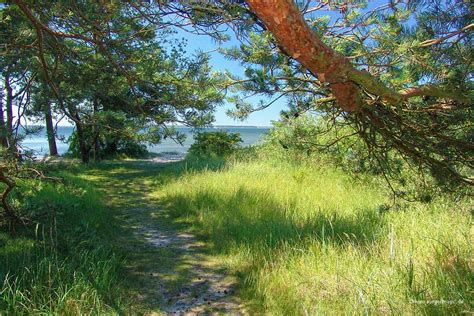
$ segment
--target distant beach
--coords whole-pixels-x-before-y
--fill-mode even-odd
[[[240,126],[215,126],[215,127],[203,129],[209,131],[221,130],[233,133],[239,133],[243,141],[242,145],[245,146],[256,144],[262,141],[265,134],[269,131],[270,127]],[[185,154],[194,141],[193,136],[193,128],[180,126],[175,128],[180,132],[186,134],[186,139],[182,145],[170,139],[163,140],[160,144],[154,145],[148,145],[149,151],[155,153],[174,153]],[[28,135],[22,142],[22,146],[24,150],[33,150],[37,156],[46,156],[48,153],[48,145],[45,127],[38,133],[33,135]],[[58,126],[57,131],[57,144],[59,155],[65,154],[68,148],[67,140],[71,135],[74,129],[72,126]]]

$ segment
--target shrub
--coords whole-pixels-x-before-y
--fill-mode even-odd
[[[405,199],[429,202],[433,197],[442,192],[453,192],[457,195],[461,196],[470,189],[460,187],[455,190],[441,184],[428,173],[423,171],[417,162],[404,159],[396,150],[389,150],[383,155],[374,154],[373,149],[362,140],[350,126],[335,126],[333,121],[310,114],[284,119],[274,123],[274,127],[267,136],[265,147],[265,152],[287,160],[308,161],[313,164],[332,164],[342,169],[346,172],[358,176],[374,176],[383,186],[387,186],[387,180],[390,184],[391,188],[396,195]]]
[[[189,152],[191,155],[202,156],[226,156],[234,152],[239,148],[242,141],[239,133],[230,133],[223,131],[216,131],[214,132],[198,132],[195,136],[195,143],[190,146]]]
[[[122,137],[122,138],[113,136],[108,134],[103,135],[99,138],[100,150],[96,157],[98,159],[106,159],[115,158],[119,156],[124,156],[130,158],[146,158],[149,154],[146,146],[138,140],[129,138]],[[77,158],[81,156],[79,146],[79,142],[76,130],[68,140],[69,146],[66,156]],[[87,130],[87,142],[89,146],[89,149],[92,154],[94,149],[92,143],[93,142],[92,131]]]

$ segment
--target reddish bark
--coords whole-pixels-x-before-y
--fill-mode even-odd
[[[347,111],[353,111],[362,105],[361,88],[379,97],[389,104],[396,104],[414,96],[427,95],[458,100],[465,103],[467,99],[460,94],[440,87],[416,87],[398,92],[389,88],[366,71],[357,69],[351,64],[347,58],[324,44],[317,34],[309,27],[293,0],[246,0],[251,9],[265,25],[288,55],[300,62],[303,66],[317,76],[320,81],[328,83],[333,94],[341,108]]]
[[[358,89],[354,82],[350,81],[347,76],[346,66],[347,62],[343,56],[334,51],[322,42],[320,38],[309,27],[295,4],[290,0],[268,0],[264,1],[256,0],[246,0],[250,7],[258,16],[288,54],[298,61],[315,75],[318,77],[320,81],[329,83],[332,92],[340,105],[344,110],[351,111],[361,105],[361,101]]]

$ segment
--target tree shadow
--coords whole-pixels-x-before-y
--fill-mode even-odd
[[[180,312],[197,305],[207,303],[204,299],[211,282],[203,279],[226,274],[218,265],[211,266],[204,264],[217,254],[231,254],[236,248],[244,247],[252,253],[253,261],[237,272],[239,283],[236,288],[248,287],[244,280],[263,267],[265,263],[277,260],[280,254],[287,254],[292,251],[305,251],[309,242],[323,246],[330,245],[343,248],[349,244],[353,247],[368,247],[387,229],[376,209],[360,209],[350,214],[333,210],[317,210],[306,218],[295,216],[296,200],[284,204],[265,190],[250,190],[242,185],[231,195],[201,188],[191,196],[177,192],[166,197],[152,195],[159,187],[175,180],[184,174],[223,169],[225,164],[192,164],[184,162],[161,164],[114,162],[90,168],[86,173],[96,184],[108,205],[113,208],[120,226],[119,248],[124,250],[127,258],[127,266],[123,274],[126,285],[139,299],[143,311],[151,310],[171,313],[174,307],[182,301],[189,301]],[[188,246],[181,247],[182,241],[175,236],[191,232],[198,238],[183,242]]]
[[[123,272],[123,284],[133,293],[134,299],[139,299],[139,304],[131,304],[131,313],[150,311],[166,312],[191,310],[199,305],[209,306],[208,312],[217,305],[212,302],[224,299],[224,295],[220,295],[209,290],[212,284],[223,274],[219,267],[204,264],[208,261],[209,250],[204,244],[187,233],[189,226],[184,223],[170,220],[169,214],[160,207],[161,201],[151,194],[160,186],[170,182],[186,173],[197,173],[210,170],[219,170],[226,165],[221,161],[213,161],[205,163],[184,161],[164,164],[144,162],[110,162],[88,167],[86,171],[79,169],[77,174],[83,176],[95,185],[106,203],[114,212],[120,231],[116,247],[126,259],[126,266]],[[230,295],[230,291],[223,289],[222,294],[226,291]]]
[[[247,253],[248,261],[236,271],[239,282],[238,288],[242,296],[250,300],[255,299],[256,287],[256,282],[249,281],[264,270],[268,263],[287,259],[293,254],[300,254],[310,250],[310,245],[318,245],[322,249],[327,246],[342,248],[349,246],[362,248],[369,247],[388,229],[377,209],[360,209],[349,215],[336,209],[332,210],[318,210],[305,218],[296,215],[297,209],[296,203],[283,204],[265,190],[249,190],[241,185],[233,194],[221,194],[202,188],[192,197],[177,193],[161,200],[170,217],[179,222],[183,218],[193,218],[192,224],[195,228],[195,234],[207,240],[213,254],[223,255],[231,255],[244,249]]]
[[[237,245],[244,245],[252,248],[253,245],[264,246],[275,250],[284,244],[285,246],[301,243],[309,238],[325,243],[329,243],[341,246],[349,242],[353,245],[363,246],[374,242],[381,231],[386,230],[385,225],[377,209],[360,209],[350,215],[341,215],[338,210],[324,211],[320,210],[304,219],[297,216],[292,208],[297,206],[293,203],[283,205],[265,191],[250,190],[240,186],[236,192],[230,196],[212,191],[201,190],[191,198],[185,195],[175,194],[159,201],[164,205],[170,216],[177,220],[184,216],[192,216],[206,219],[194,222],[198,227],[197,232],[201,231],[211,239],[216,249],[220,252],[227,252]]]

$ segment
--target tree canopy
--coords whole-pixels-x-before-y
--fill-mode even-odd
[[[246,79],[236,78],[233,83],[248,91],[258,92],[277,97],[284,95],[289,98],[293,115],[307,111],[314,111],[331,122],[327,129],[350,128],[342,138],[356,134],[365,141],[367,152],[381,162],[386,161],[389,153],[395,150],[423,168],[427,167],[442,182],[472,182],[473,131],[472,126],[473,83],[472,60],[472,7],[468,2],[452,1],[393,1],[373,6],[364,1],[336,4],[326,3],[300,2],[299,6],[293,1],[249,1],[249,7],[262,22],[256,23],[248,42],[227,53],[248,67]],[[254,106],[239,101],[236,114],[244,116],[271,103]]]
[[[2,9],[2,33],[9,33],[2,44],[6,49],[2,55],[2,73],[6,83],[15,79],[14,89],[23,92],[27,98],[36,101],[23,104],[19,101],[15,102],[10,97],[5,106],[8,112],[13,106],[33,112],[32,104],[45,103],[56,113],[74,122],[77,131],[78,149],[84,161],[89,161],[90,151],[97,157],[102,146],[106,151],[111,140],[121,138],[135,138],[139,141],[157,142],[164,137],[181,138],[167,124],[180,123],[192,126],[203,126],[212,122],[214,107],[222,102],[222,95],[216,87],[219,75],[212,73],[206,54],[197,54],[193,57],[186,53],[182,42],[171,37],[173,31],[162,17],[151,18],[142,16],[141,7],[119,2],[97,3],[60,1],[55,3],[49,1],[29,3],[21,1],[7,2]],[[114,136],[101,141],[107,133]],[[13,134],[13,128],[9,128],[8,134]],[[20,122],[18,115],[16,122]]]

